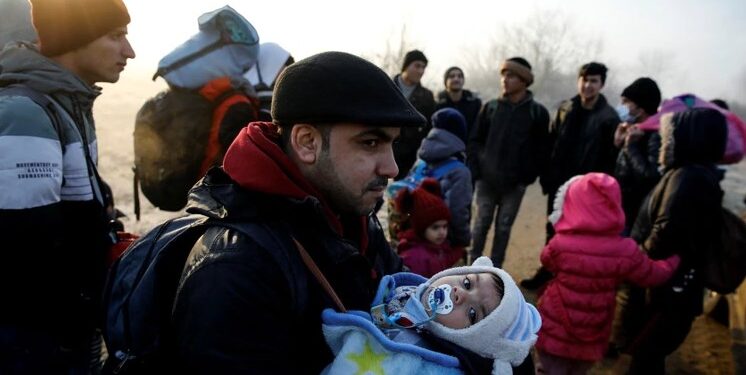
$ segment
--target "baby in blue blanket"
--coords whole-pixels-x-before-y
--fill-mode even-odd
[[[369,314],[361,312],[340,314],[327,310],[322,317],[327,340],[338,357],[328,369],[328,373],[341,373],[345,371],[357,371],[355,367],[340,367],[340,355],[355,353],[359,345],[370,345],[369,353],[378,353],[382,365],[380,373],[401,373],[413,371],[420,373],[448,373],[450,369],[459,374],[463,369],[456,358],[432,350],[422,336],[426,333],[466,349],[482,357],[494,360],[492,374],[512,374],[512,367],[521,364],[536,340],[541,321],[537,310],[525,301],[522,294],[509,274],[493,265],[488,257],[480,257],[470,266],[447,269],[428,279],[407,272],[383,277]],[[356,326],[352,331],[338,330],[342,327]],[[355,330],[364,332],[365,336],[349,334]]]

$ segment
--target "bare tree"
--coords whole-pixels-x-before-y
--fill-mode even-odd
[[[414,49],[411,37],[408,35],[406,25],[402,25],[397,35],[391,37],[387,39],[385,48],[382,52],[369,56],[363,56],[367,59],[377,65],[386,72],[393,75],[395,73],[399,72],[400,67],[407,51]]]
[[[484,96],[493,97],[498,94],[500,85],[499,64],[504,59],[516,56],[525,57],[532,65],[535,79],[531,89],[539,100],[545,102],[551,107],[574,92],[574,84],[577,70],[581,64],[599,58],[603,48],[600,37],[590,37],[577,31],[571,19],[562,11],[536,10],[525,19],[514,24],[505,25],[497,30],[488,47],[480,51],[467,52],[468,58],[464,65],[473,87]]]

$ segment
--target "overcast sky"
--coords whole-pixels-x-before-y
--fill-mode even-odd
[[[457,1],[421,0],[336,1],[326,0],[304,1],[236,1],[232,2],[209,0],[175,2],[162,0],[125,0],[133,20],[130,26],[130,36],[138,56],[131,64],[135,72],[145,69],[152,74],[160,58],[197,31],[197,18],[200,14],[229,4],[247,18],[258,30],[261,40],[279,43],[299,59],[321,51],[338,50],[370,56],[384,51],[387,41],[405,25],[409,39],[428,56],[430,63],[424,80],[439,83],[444,69],[451,65],[463,63],[465,49],[478,49],[493,41],[504,25],[519,24],[537,11],[552,11],[572,21],[582,44],[584,36],[601,38],[604,50],[597,59],[612,67],[611,73],[630,80],[647,73],[630,71],[642,54],[654,52],[673,67],[671,73],[656,77],[666,98],[684,92],[693,92],[705,98],[724,97],[746,101],[746,21],[746,1],[740,0],[662,0],[651,1],[633,0],[592,1],[586,0]]]

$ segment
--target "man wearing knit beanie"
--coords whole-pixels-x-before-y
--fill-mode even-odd
[[[618,180],[622,190],[622,200],[626,218],[625,228],[628,233],[636,218],[640,205],[645,197],[660,178],[660,174],[658,170],[657,157],[660,146],[660,135],[656,132],[643,132],[635,125],[643,122],[656,113],[661,101],[661,93],[656,82],[652,78],[642,77],[637,79],[623,90],[621,97],[621,104],[616,110],[622,114],[622,122],[617,126],[614,136],[615,145],[621,148],[617,161],[615,176]]]
[[[126,35],[129,16],[122,0],[32,0],[30,18],[36,29],[39,47],[25,42],[10,43],[0,54],[0,164],[5,172],[0,175],[0,234],[9,250],[0,268],[0,291],[5,301],[0,318],[0,336],[12,339],[0,341],[0,372],[50,374],[87,373],[98,368],[102,341],[96,329],[100,312],[100,297],[106,273],[105,258],[122,224],[117,224],[110,190],[97,171],[97,145],[92,106],[101,89],[93,85],[98,82],[116,82],[128,59],[135,57]]]
[[[518,212],[526,187],[535,181],[547,161],[547,153],[549,114],[545,107],[534,100],[533,93],[527,88],[534,82],[530,64],[523,57],[513,57],[502,62],[500,68],[502,96],[486,103],[479,115],[469,141],[467,161],[476,184],[476,195],[477,211],[472,232],[473,238],[471,253],[472,260],[478,258],[484,251],[487,235],[494,220],[495,229],[491,249],[492,262],[499,268],[503,263],[513,223]]]
[[[219,222],[224,219],[250,228],[244,231],[211,226],[194,247],[185,265],[172,315],[176,358],[174,363],[188,373],[318,373],[333,360],[321,330],[320,317],[328,297],[306,267],[297,244],[302,244],[347,309],[369,310],[378,282],[382,276],[403,270],[401,261],[391,249],[373,212],[382,199],[387,182],[399,172],[393,157],[393,144],[402,128],[421,127],[425,122],[383,70],[363,59],[344,52],[324,52],[298,61],[284,69],[275,83],[271,122],[252,122],[240,132],[227,151],[221,168],[213,168],[191,191],[188,206]],[[170,367],[166,372],[181,372]]]
[[[628,108],[632,122],[638,123],[657,113],[657,109],[661,101],[661,93],[656,82],[650,78],[643,77],[636,80],[624,89],[621,95],[622,99],[622,104]]]
[[[432,92],[421,85],[421,79],[425,72],[428,61],[423,52],[416,50],[410,50],[405,56],[400,73],[394,76],[393,80],[396,85],[419,113],[429,120],[435,110],[435,101]],[[403,129],[398,142],[395,146],[394,151],[399,173],[394,179],[398,180],[406,176],[416,160],[416,153],[423,139],[428,133],[430,127],[429,122],[421,127]]]
[[[467,131],[473,128],[474,123],[481,108],[483,102],[474,94],[468,90],[464,89],[465,77],[463,70],[455,65],[446,70],[444,77],[445,90],[439,92],[437,96],[436,110],[447,108],[453,108],[459,111],[465,117],[467,126]]]
[[[614,176],[620,185],[622,197],[622,206],[625,216],[624,235],[629,235],[636,220],[642,203],[661,178],[658,160],[659,151],[661,147],[661,135],[657,132],[646,132],[639,129],[637,125],[643,122],[656,113],[661,101],[661,93],[657,84],[653,79],[646,77],[640,77],[624,89],[621,96],[621,103],[617,110],[622,116],[623,122],[617,126],[614,136],[614,144],[621,149],[617,158]],[[620,305],[617,310],[619,311],[610,342],[611,354],[628,345],[635,337],[628,337],[629,325],[632,321],[633,316],[624,312],[624,305]],[[619,289],[618,293],[620,300],[625,301],[636,298],[630,295],[630,286],[625,284]]]

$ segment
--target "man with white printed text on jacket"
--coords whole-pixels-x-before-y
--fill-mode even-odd
[[[110,223],[113,210],[110,190],[97,173],[97,143],[91,105],[102,90],[95,83],[117,81],[126,64],[135,54],[127,38],[128,12],[122,0],[32,0],[32,20],[38,35],[38,47],[22,42],[8,44],[0,54],[0,161],[0,232],[4,259],[0,268],[0,294],[4,302],[0,317],[0,373],[27,374],[86,374],[98,370],[101,341],[96,329],[101,291],[105,276],[105,256],[117,237]]]

